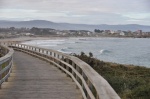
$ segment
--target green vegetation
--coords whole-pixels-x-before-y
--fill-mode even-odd
[[[94,32],[99,33],[101,33],[105,31],[103,30],[95,29]]]
[[[83,52],[81,52],[81,55],[77,55],[75,54],[73,55],[79,58],[87,63],[102,76],[105,78],[118,94],[122,99],[150,99],[150,68],[142,67],[141,66],[125,65],[115,63],[107,62],[102,61],[95,58],[93,58],[93,54],[90,51],[89,56],[85,55],[85,53]]]

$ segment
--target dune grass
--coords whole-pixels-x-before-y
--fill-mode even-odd
[[[148,68],[140,66],[126,65],[102,61],[95,58],[94,59],[92,53],[89,53],[89,55],[85,55],[84,51],[83,53],[82,51],[80,55],[77,55],[75,54],[73,55],[79,58],[87,63],[96,71],[108,81],[109,83],[122,99],[150,99],[150,68]]]

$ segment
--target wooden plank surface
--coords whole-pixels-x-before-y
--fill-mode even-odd
[[[8,80],[8,82],[6,82],[2,85],[2,89],[0,91],[0,99],[81,99],[81,94],[80,90],[76,89],[76,86],[74,82],[63,73],[55,67],[50,65],[50,64],[37,58],[31,56],[21,52],[15,52],[14,57],[14,62],[15,66],[14,66],[11,74]]]

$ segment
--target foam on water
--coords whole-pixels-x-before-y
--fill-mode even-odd
[[[63,53],[65,53],[69,54],[73,53],[68,50],[73,48],[69,47],[63,47],[65,48],[61,48],[60,50],[56,50]]]
[[[49,46],[57,46],[65,43],[65,40],[36,40],[32,41],[29,41],[22,43],[25,44],[38,46],[46,46],[44,47]]]
[[[71,54],[72,52],[67,51],[63,49],[59,49],[61,50],[57,50],[57,51],[68,54]]]
[[[101,55],[102,54],[109,54],[111,51],[103,49],[99,51]]]
[[[95,57],[102,60],[107,61],[119,63],[124,64],[132,64],[137,65],[150,67],[150,59],[149,55],[150,51],[149,52],[150,46],[149,41],[150,43],[150,39],[146,39],[122,38],[88,38],[81,40],[79,39],[81,38],[71,38],[73,39],[53,40],[36,40],[25,42],[24,44],[32,45],[36,46],[45,47],[51,49],[57,50],[64,53],[69,53],[67,54],[73,53],[80,54],[80,52],[84,52],[88,54],[90,52],[92,52],[94,56]]]

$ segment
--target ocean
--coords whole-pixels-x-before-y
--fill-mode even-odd
[[[61,38],[57,39],[41,40],[37,40],[27,41],[22,44],[26,44],[40,47],[57,50],[58,51],[69,54],[72,53],[81,54],[79,53],[84,52],[88,55],[89,52],[92,52],[94,57],[101,60],[109,62],[112,62],[124,64],[131,64],[135,65],[149,67],[150,69],[150,39],[148,38]]]

